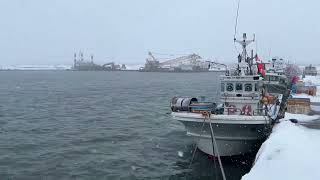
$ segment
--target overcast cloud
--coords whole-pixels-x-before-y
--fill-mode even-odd
[[[195,52],[206,58],[216,58],[221,61],[230,62],[236,57],[236,51],[233,44],[233,38],[237,1],[232,0],[87,0],[0,0],[0,32],[1,65],[38,64],[71,64],[73,60],[73,53],[82,50],[86,56],[93,53],[97,62],[105,62],[111,60],[122,63],[135,64],[143,64],[149,50],[162,53],[178,54]],[[255,32],[258,42],[258,53],[266,59],[269,55],[282,57],[293,60],[300,64],[320,62],[319,54],[320,50],[319,42],[320,38],[320,14],[319,10],[320,1],[314,0],[305,1],[285,0],[241,0],[238,33],[239,38],[242,32],[247,32],[249,37]]]

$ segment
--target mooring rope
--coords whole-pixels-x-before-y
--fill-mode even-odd
[[[198,144],[202,135],[203,131],[203,129],[206,119],[206,115],[205,117],[202,124],[200,136],[199,135],[198,140],[194,149],[191,161],[189,165],[189,169],[190,168],[193,162],[197,148],[198,148]]]
[[[207,112],[203,114],[204,118],[204,120],[202,124],[200,135],[197,142],[195,147],[193,153],[191,161],[189,165],[189,169],[190,169],[194,159],[196,151],[198,147],[198,144],[202,135],[204,126],[205,124],[205,120],[206,122],[207,117],[209,117],[209,112]],[[214,166],[216,178],[217,180],[217,173],[216,162],[214,159]]]
[[[226,180],[224,169],[221,161],[220,155],[216,141],[213,131],[211,123],[210,113],[209,115],[209,121],[210,119],[209,123],[210,127],[211,135],[212,146],[213,154],[215,154],[214,150],[215,150],[217,155],[220,168],[222,174],[223,180]],[[215,149],[214,147],[215,145]]]
[[[209,120],[210,131],[211,136],[212,148],[213,154],[217,154],[219,164],[223,179],[224,180],[226,180],[225,174],[221,159],[216,140],[214,135],[213,130],[211,123],[211,113],[209,112],[205,112],[207,113],[203,113],[204,118],[201,129],[200,135],[197,142],[194,150],[193,153],[191,161],[189,165],[189,169],[190,168],[193,162],[197,148],[198,148],[198,144],[202,135],[204,126],[205,124],[206,119],[209,118],[210,122]],[[215,169],[216,171],[216,164],[214,159],[214,163]],[[216,175],[218,174],[216,173],[215,173]]]

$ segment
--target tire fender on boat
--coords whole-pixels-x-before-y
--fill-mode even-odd
[[[246,104],[246,105],[243,106],[241,114],[244,115],[246,115],[251,116],[252,114],[252,110],[251,105]]]
[[[211,115],[212,114],[208,111],[202,111],[201,114],[205,117],[210,117]]]
[[[237,112],[236,106],[234,105],[229,105],[228,108],[228,114],[235,114],[233,113]]]

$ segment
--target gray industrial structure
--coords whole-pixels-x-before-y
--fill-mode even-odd
[[[156,58],[155,57],[152,52],[148,52],[148,57],[146,60],[145,66],[140,68],[139,71],[148,72],[205,72],[209,71],[209,63],[203,60],[200,56],[196,54],[192,54],[183,56],[176,58],[175,58],[161,62]]]
[[[305,67],[303,74],[306,75],[313,76],[317,76],[317,70],[315,66],[312,66],[310,63],[310,65]]]
[[[77,54],[75,52],[74,57],[74,61],[73,70],[80,71],[117,71],[126,70],[126,68],[125,64],[119,65],[121,64],[116,64],[113,62],[108,63],[101,65],[95,64],[93,60],[93,55],[91,55],[90,60],[91,61],[85,60],[84,59],[83,54],[81,51],[79,54],[79,58],[77,58]]]

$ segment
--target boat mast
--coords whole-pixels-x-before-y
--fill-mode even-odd
[[[251,65],[253,64],[249,62],[253,60],[249,57],[248,56],[246,47],[251,43],[255,41],[255,35],[253,39],[254,40],[247,40],[247,38],[246,33],[243,33],[243,40],[237,40],[235,37],[233,41],[239,43],[242,47],[242,51],[241,56],[239,53],[238,60],[238,74],[241,75],[246,75],[246,71],[247,72],[249,71],[248,66],[249,65],[250,70],[250,74],[252,72],[251,69]]]
[[[91,54],[91,62],[93,65],[93,54]]]
[[[84,60],[83,54],[80,50],[80,61],[83,62]]]
[[[77,56],[75,52],[74,55],[74,67],[73,68],[75,69],[77,65]]]

